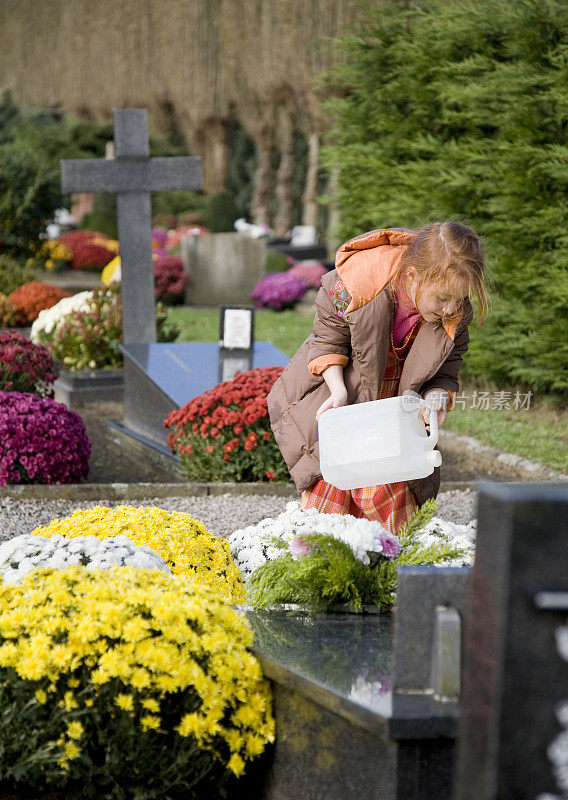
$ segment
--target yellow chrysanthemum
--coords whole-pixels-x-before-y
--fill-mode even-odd
[[[143,730],[160,730],[160,717],[148,714],[141,717],[140,720]]]
[[[80,721],[75,720],[68,724],[67,735],[70,737],[68,738],[77,740],[81,738],[84,732],[84,727]]]
[[[245,764],[243,758],[237,754],[233,754],[230,759],[227,766],[230,771],[232,771],[238,778],[244,772]]]
[[[156,700],[152,698],[147,698],[142,701],[142,706],[148,710],[155,713],[159,712],[160,706]]]
[[[115,698],[115,702],[118,707],[124,710],[128,711],[132,711],[134,707],[134,702],[132,696],[124,694],[120,694]]]
[[[80,755],[81,751],[75,742],[70,741],[65,744],[64,750],[65,748],[65,753],[68,758],[72,760],[76,758]]]
[[[274,723],[270,709],[270,688],[249,648],[253,636],[246,620],[204,586],[159,571],[114,567],[108,570],[89,571],[79,566],[60,570],[42,570],[31,573],[20,584],[0,586],[0,666],[32,682],[31,693],[41,705],[50,704],[66,722],[66,731],[56,742],[63,749],[58,765],[65,771],[81,751],[76,742],[85,739],[88,744],[89,707],[98,715],[108,714],[109,721],[117,717],[116,707],[128,712],[142,735],[158,731],[195,739],[199,747],[221,757],[217,741],[222,738],[229,748],[227,767],[236,775],[242,772],[246,760],[255,757],[274,736]],[[126,690],[109,695],[113,687],[121,685]],[[37,680],[49,681],[46,688],[37,688]],[[168,694],[176,694],[174,706],[166,700]],[[79,707],[82,721],[76,719]]]
[[[113,282],[121,280],[121,261],[120,256],[117,255],[103,268],[101,276],[101,282],[106,285],[108,285]]]
[[[183,512],[171,512],[155,507],[141,507],[119,506],[113,509],[101,506],[90,509],[78,510],[65,519],[55,520],[45,527],[37,527],[32,534],[47,537],[59,534],[68,538],[92,535],[102,540],[112,536],[125,535],[137,546],[147,545],[162,557],[174,575],[191,579],[210,588],[221,599],[233,604],[244,602],[246,595],[239,569],[231,558],[229,544],[224,538],[215,536],[208,531],[202,522]],[[174,609],[170,609],[173,623],[177,617]],[[109,609],[107,613],[112,614],[111,610],[113,599],[109,597]],[[93,632],[85,630],[82,636],[89,637]]]
[[[35,695],[38,702],[43,705],[47,702],[47,693],[42,689],[38,690],[36,690]]]

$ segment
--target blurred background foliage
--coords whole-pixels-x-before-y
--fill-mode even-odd
[[[437,220],[458,219],[473,226],[483,236],[489,272],[493,277],[493,313],[482,327],[474,326],[465,371],[502,383],[521,384],[568,399],[568,11],[565,0],[521,0],[513,5],[505,0],[484,0],[473,5],[462,0],[432,0],[401,9],[400,3],[366,4],[365,20],[357,33],[344,41],[343,65],[333,73],[333,81],[342,87],[343,95],[328,102],[327,111],[335,118],[324,155],[326,165],[337,172],[342,239],[380,226],[415,227]]]
[[[327,146],[320,153],[318,203],[338,210],[338,242],[375,227],[416,227],[434,220],[457,219],[473,226],[483,238],[492,285],[493,312],[483,326],[472,325],[472,342],[465,363],[465,376],[528,388],[566,403],[568,390],[568,0],[484,0],[473,6],[463,0],[385,0],[381,4],[360,0],[352,20],[333,44],[334,59],[305,96],[313,99],[310,120],[316,109],[315,96],[325,98],[320,119]],[[37,238],[61,200],[57,181],[60,158],[104,157],[106,143],[112,139],[112,121],[70,115],[60,105],[42,109],[17,104],[8,90],[0,95],[0,250],[24,262],[37,251]],[[274,129],[263,146],[264,122],[276,125],[274,108],[283,109],[287,98],[276,93],[254,130],[245,120],[247,110],[225,122],[228,146],[226,185],[208,195],[185,192],[152,196],[154,215],[195,215],[219,229],[230,227],[229,216],[255,217],[255,204],[277,214],[276,190],[255,196],[261,154],[265,172],[286,174],[288,192],[277,196],[291,210],[293,224],[299,222],[308,171],[308,126],[289,127],[294,136],[275,146]],[[84,225],[116,237],[115,197],[100,195]],[[188,137],[173,123],[170,132],[151,136],[152,155],[186,154]],[[303,105],[295,99],[296,115]]]

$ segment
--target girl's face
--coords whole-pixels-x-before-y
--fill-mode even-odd
[[[434,285],[426,288],[416,297],[417,309],[425,320],[431,322],[439,321],[443,317],[450,317],[456,313],[460,299],[453,298],[442,287]]]
[[[410,295],[414,300],[415,306],[426,322],[436,322],[444,318],[450,317],[454,315],[463,301],[465,295],[457,297],[451,295],[447,288],[439,284],[434,284],[424,287],[421,292],[417,291],[418,285],[414,276],[414,270],[409,270],[409,285]]]

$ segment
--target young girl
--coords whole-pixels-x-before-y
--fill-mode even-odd
[[[346,513],[378,521],[393,534],[426,499],[437,497],[440,481],[439,467],[427,478],[345,491],[333,487],[322,479],[319,463],[317,419],[330,408],[416,392],[434,406],[441,426],[458,390],[458,373],[469,342],[468,326],[474,316],[470,298],[477,295],[480,322],[489,304],[484,283],[484,258],[479,239],[472,229],[455,222],[434,223],[418,230],[388,229],[371,231],[344,243],[337,252],[336,269],[324,276],[317,298],[313,332],[303,343],[269,393],[268,404],[272,429],[295,484],[302,495],[301,508],[315,508],[324,513]],[[423,408],[425,422],[429,412]]]

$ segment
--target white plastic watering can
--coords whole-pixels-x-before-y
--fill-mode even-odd
[[[426,477],[442,462],[441,452],[433,450],[438,440],[438,417],[431,405],[417,395],[404,395],[386,399],[350,405],[328,410],[321,415],[318,425],[320,465],[324,480],[340,489],[352,489]],[[420,410],[426,407],[430,409],[430,434],[419,415]]]

